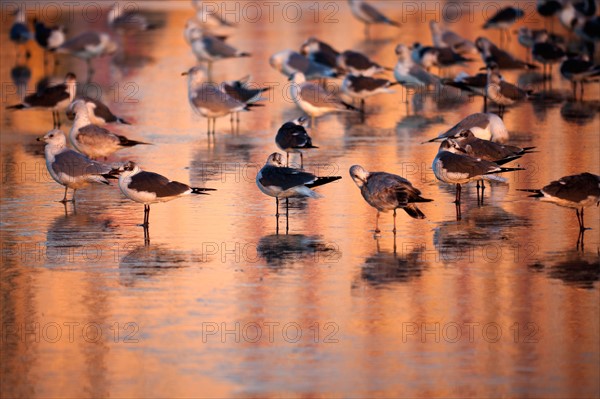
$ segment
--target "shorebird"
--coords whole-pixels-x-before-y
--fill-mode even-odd
[[[561,63],[560,72],[563,77],[571,82],[573,91],[573,97],[575,101],[577,99],[576,90],[577,84],[580,83],[580,99],[583,100],[584,88],[584,83],[596,81],[600,81],[600,65],[595,64],[583,58],[568,58]]]
[[[129,161],[122,166],[119,178],[119,187],[121,191],[127,198],[139,203],[144,204],[144,223],[141,225],[147,227],[149,223],[150,204],[161,202],[167,202],[185,195],[194,194],[208,195],[207,191],[214,191],[217,189],[207,188],[191,187],[186,184],[171,180],[157,173],[144,171],[137,165],[133,162]]]
[[[266,163],[256,176],[256,183],[261,192],[269,196],[276,198],[276,216],[279,216],[279,199],[285,198],[287,204],[289,198],[318,198],[323,197],[312,189],[325,184],[341,179],[341,176],[333,176],[319,177],[311,173],[298,169],[285,167],[280,153],[273,153],[267,159]]]
[[[365,25],[364,32],[366,38],[369,39],[370,35],[369,29],[371,24],[385,24],[397,27],[401,27],[399,23],[390,19],[384,15],[375,8],[363,0],[348,0],[352,11],[353,15]]]
[[[484,97],[484,102],[486,101],[485,94],[485,88],[487,84],[487,73],[478,73],[474,75],[470,75],[465,72],[461,72],[453,79],[444,79],[443,82],[444,85],[455,87],[464,91]],[[486,108],[485,104],[483,108]]]
[[[411,217],[417,219],[424,219],[425,215],[421,211],[415,204],[417,203],[430,202],[434,200],[421,197],[421,192],[417,189],[407,180],[400,176],[394,174],[383,172],[369,172],[359,165],[355,165],[351,167],[349,172],[351,177],[359,188],[363,197],[367,203],[377,210],[376,225],[375,233],[381,233],[378,224],[380,212],[385,212],[393,210],[394,224],[393,232],[396,233],[396,209],[401,208]]]
[[[505,142],[508,138],[508,131],[502,119],[497,115],[493,113],[475,113],[470,115],[469,115],[452,127],[439,135],[437,137],[427,141],[428,142],[440,141],[449,138],[456,138],[459,134],[465,130],[470,130],[475,137],[500,143]]]
[[[565,56],[563,49],[549,41],[549,35],[544,31],[537,36],[531,50],[531,54],[535,60],[543,65],[543,79],[547,78],[552,79],[552,65],[561,62]],[[547,74],[547,69],[549,70]]]
[[[512,69],[537,69],[536,65],[519,60],[511,54],[499,48],[487,38],[483,37],[476,38],[475,44],[481,55],[483,62],[487,65],[494,63],[501,69],[509,70]]]
[[[435,47],[440,48],[449,48],[456,53],[464,55],[464,54],[473,53],[477,50],[474,43],[464,38],[452,31],[446,28],[440,26],[438,22],[434,20],[430,20],[430,28],[433,42]]]
[[[439,69],[451,67],[457,65],[462,65],[467,62],[472,62],[473,60],[453,51],[450,47],[442,47],[424,46],[417,42],[413,44],[411,51],[411,56],[414,61],[422,66],[429,71],[434,66],[439,68]]]
[[[116,123],[130,125],[131,123],[120,117],[114,115],[107,105],[100,100],[86,96],[77,96],[69,105],[66,110],[66,115],[69,120],[73,120],[75,117],[74,105],[76,100],[84,101],[88,110],[88,116],[92,124],[99,125],[103,125],[109,123]]]
[[[456,192],[455,203],[460,204],[461,200],[461,185],[473,181],[479,181],[485,179],[489,180],[504,181],[504,179],[495,174],[513,171],[524,170],[523,168],[508,168],[502,167],[495,163],[466,155],[465,151],[458,145],[454,139],[447,139],[442,142],[432,165],[433,172],[437,179],[445,183],[456,184]]]
[[[329,66],[309,59],[301,54],[291,50],[283,50],[272,55],[269,60],[271,66],[289,78],[294,74],[299,72],[305,75],[308,80],[319,79],[337,76],[337,70]]]
[[[10,29],[9,36],[10,40],[15,43],[16,53],[16,58],[18,61],[20,55],[19,48],[29,41],[33,37],[27,25],[26,16],[25,12],[22,7],[18,7],[13,13],[15,17],[14,22]],[[29,53],[30,52],[26,51],[25,56],[29,59]]]
[[[415,63],[412,58],[408,47],[400,43],[395,49],[395,52],[398,57],[398,61],[394,69],[394,76],[397,82],[408,89],[412,89],[421,90],[426,89],[430,86],[436,86],[437,89],[441,82],[440,78],[430,73],[420,65]],[[408,94],[405,101],[408,102]]]
[[[502,119],[506,106],[514,104],[514,103],[528,98],[528,96],[532,94],[532,91],[526,91],[513,84],[507,82],[503,80],[496,64],[492,63],[488,64],[487,83],[485,91],[486,98],[497,104],[499,107],[499,115]]]
[[[299,153],[301,161],[300,165],[300,169],[303,169],[303,150],[308,149],[318,148],[317,146],[313,146],[311,138],[302,124],[306,121],[306,117],[301,117],[296,120],[284,123],[280,128],[275,138],[276,145],[283,151],[286,152],[286,166],[289,166],[289,153]]]
[[[326,66],[333,69],[338,69],[337,58],[340,53],[330,45],[314,37],[310,37],[300,46],[300,53],[308,58],[312,61]]]
[[[48,52],[53,52],[65,42],[66,38],[63,26],[47,26],[42,22],[34,18],[34,26],[35,32],[34,37],[39,46],[44,50],[44,66],[47,65]],[[56,60],[54,62],[56,65]]]
[[[59,111],[66,109],[70,102],[75,98],[76,88],[76,76],[72,73],[67,73],[64,83],[48,87],[41,91],[32,94],[25,97],[22,103],[7,107],[7,109],[12,109],[19,110],[33,108],[44,108],[52,111],[53,121],[53,128],[57,128],[61,126]]]
[[[359,52],[347,50],[337,55],[337,66],[348,73],[355,75],[372,76],[387,70],[391,71],[393,69],[384,67],[371,60],[365,55]]]
[[[192,0],[193,6],[196,10],[195,20],[197,21],[201,30],[217,36],[230,36],[236,29],[236,24],[228,21],[219,14],[217,4],[212,2],[204,2],[201,0]]]
[[[478,138],[469,130],[464,130],[454,137],[455,142],[465,151],[465,154],[475,158],[479,158],[484,160],[493,162],[499,165],[502,165],[520,158],[524,155],[532,152],[537,147],[526,147],[522,148],[517,146],[499,144],[491,141]]]
[[[198,61],[202,61],[207,62],[207,73],[210,78],[211,75],[213,62],[224,59],[244,57],[250,57],[251,54],[237,49],[231,46],[221,39],[215,36],[205,33],[204,33],[199,37],[194,38],[191,42],[191,48]]]
[[[254,104],[260,101],[267,99],[260,96],[271,89],[270,87],[256,88],[252,87],[252,85],[248,83],[251,77],[248,75],[241,79],[228,81],[222,83],[221,87],[224,92],[235,99],[246,104]],[[239,130],[239,112],[235,113],[237,125],[237,130]],[[234,113],[230,113],[231,117],[232,130],[233,132]]]
[[[206,83],[206,74],[202,66],[196,66],[181,74],[188,77],[188,99],[193,110],[202,116],[207,117],[207,134],[210,138],[211,133],[214,138],[216,127],[216,118],[225,116],[234,113],[248,110],[252,106],[257,106],[257,104],[247,104],[237,100],[226,93],[217,85]],[[211,121],[212,123],[212,131],[211,128]]]
[[[527,189],[521,189],[518,191],[523,191],[536,193],[530,197],[538,198],[542,201],[546,202],[550,202],[563,207],[575,208],[580,231],[585,230],[584,223],[584,208],[600,204],[600,176],[586,172],[581,174],[566,176],[552,182],[541,189],[537,190]]]
[[[392,86],[399,83],[395,82],[391,82],[386,79],[369,77],[369,76],[356,75],[348,74],[342,83],[341,90],[347,95],[353,99],[360,99],[360,112],[364,117],[365,107],[365,99],[372,96],[383,93],[394,93],[394,90],[389,88]]]
[[[68,148],[66,142],[66,138],[63,132],[57,129],[53,129],[44,136],[36,139],[46,143],[45,150],[45,158],[48,171],[54,180],[65,187],[65,193],[63,199],[59,202],[67,203],[67,193],[69,188],[73,189],[73,195],[70,201],[75,203],[75,191],[93,182],[98,183],[109,184],[107,178],[113,177],[117,173],[108,165],[94,161],[75,151]]]
[[[315,126],[315,118],[319,117],[326,114],[334,112],[339,112],[358,111],[354,107],[344,102],[336,95],[328,92],[319,85],[311,82],[307,82],[303,73],[297,72],[291,76],[290,80],[294,83],[290,85],[290,95],[295,104],[302,110],[311,117],[311,126]]]
[[[137,145],[145,145],[150,144],[144,142],[131,140],[124,136],[113,133],[106,129],[91,123],[88,113],[88,108],[85,100],[78,99],[74,101],[72,105],[72,109],[75,114],[74,122],[69,133],[69,140],[71,144],[76,150],[92,159],[106,158],[118,150]]]
[[[493,16],[489,18],[483,26],[483,29],[487,29],[494,28],[500,30],[500,40],[501,46],[503,45],[504,37],[505,35],[508,43],[510,42],[510,33],[509,29],[517,20],[521,18],[525,15],[523,10],[518,8],[512,7],[506,7],[497,11]]]
[[[116,3],[112,7],[108,12],[108,16],[107,16],[109,27],[120,34],[138,33],[139,32],[155,29],[155,25],[151,24],[145,16],[137,11],[137,7],[129,7]]]
[[[94,72],[94,70],[91,63],[92,59],[98,57],[115,53],[118,47],[117,45],[110,37],[107,33],[103,33],[92,31],[88,31],[80,34],[66,41],[54,51],[61,53],[69,54],[78,58],[85,60],[87,64],[88,74],[87,80],[91,82]]]

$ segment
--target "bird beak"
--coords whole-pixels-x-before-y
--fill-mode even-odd
[[[486,70],[489,68],[486,66],[481,67],[478,69],[481,71]]]
[[[41,137],[37,137],[36,140],[37,141],[43,141],[44,140],[44,136],[39,136]]]
[[[185,76],[189,75],[189,73],[187,70],[186,72],[182,72],[181,75],[181,76]]]

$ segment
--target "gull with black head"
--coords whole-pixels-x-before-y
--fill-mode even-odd
[[[275,142],[280,149],[286,152],[286,166],[289,166],[289,153],[299,153],[301,161],[300,168],[303,169],[303,150],[318,148],[312,144],[312,140],[303,125],[306,121],[306,117],[303,116],[295,120],[284,123],[280,128],[275,138]]]

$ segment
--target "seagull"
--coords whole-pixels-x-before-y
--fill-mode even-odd
[[[372,76],[376,74],[387,70],[391,71],[392,69],[380,65],[371,60],[365,55],[359,52],[347,50],[337,55],[337,66],[348,73],[355,75]]]
[[[501,69],[507,70],[514,69],[537,69],[537,66],[518,59],[506,51],[500,49],[488,39],[484,37],[478,37],[475,42],[478,49],[484,62],[487,65],[494,63]]]
[[[486,89],[485,93],[487,98],[499,106],[499,114],[502,118],[506,106],[525,99],[532,94],[532,91],[526,91],[513,84],[504,81],[499,73],[497,65],[493,63],[488,65],[488,73]]]
[[[94,73],[94,70],[91,64],[91,60],[94,58],[115,53],[118,47],[117,45],[110,37],[107,33],[102,33],[94,31],[86,31],[66,41],[60,46],[56,50],[57,53],[66,53],[86,61],[88,70],[88,81],[90,81]]]
[[[400,84],[408,88],[426,89],[429,86],[437,86],[441,83],[440,78],[430,73],[420,65],[414,62],[410,53],[410,50],[406,45],[400,44],[394,49],[398,57],[398,61],[394,69],[394,77]]]
[[[499,165],[502,165],[520,158],[524,155],[532,152],[537,147],[526,147],[522,148],[517,146],[505,145],[499,144],[491,141],[478,138],[469,130],[464,130],[453,138],[456,142],[465,152],[468,155],[475,158],[480,158],[484,160],[493,162]]]
[[[308,80],[332,77],[336,77],[337,73],[336,69],[321,63],[313,61],[299,53],[291,50],[283,50],[272,55],[269,60],[271,66],[289,78],[295,73],[299,72],[305,75]]]
[[[483,29],[487,29],[494,28],[500,30],[501,47],[503,43],[503,37],[506,36],[508,44],[510,41],[510,33],[508,29],[519,19],[523,17],[525,14],[523,10],[519,8],[511,7],[506,7],[497,11],[493,16],[489,18],[483,26]]]
[[[460,54],[455,52],[450,47],[440,47],[424,46],[417,42],[413,44],[411,51],[411,56],[414,61],[422,66],[429,71],[432,66],[437,66],[439,69],[474,61],[471,59],[467,58]]]
[[[113,30],[121,34],[126,33],[135,33],[154,29],[157,27],[150,23],[149,23],[146,17],[138,12],[137,11],[137,7],[133,7],[123,6],[117,3],[116,2],[108,12],[108,24]]]
[[[353,99],[360,99],[361,104],[360,107],[361,114],[364,114],[364,105],[365,99],[371,96],[383,93],[394,93],[394,90],[389,88],[392,86],[398,84],[397,82],[390,82],[389,80],[359,75],[348,74],[342,83],[341,90],[347,95]]]
[[[519,189],[519,191],[531,192],[536,194],[530,196],[545,202],[550,202],[560,206],[571,208],[575,208],[580,230],[581,231],[585,230],[584,223],[584,208],[600,204],[600,176],[586,172],[581,174],[566,176],[552,182],[541,189],[537,190],[533,189]]]
[[[44,108],[52,110],[53,122],[53,128],[57,128],[61,126],[59,111],[64,110],[75,97],[76,89],[76,76],[72,73],[66,73],[65,82],[57,85],[48,87],[41,91],[26,96],[23,102],[19,104],[7,107],[7,109],[13,109],[18,110],[32,108]]]
[[[286,152],[286,166],[289,166],[289,153],[299,153],[301,161],[300,165],[300,169],[303,169],[303,150],[308,149],[318,148],[317,146],[313,146],[311,138],[302,124],[306,121],[306,117],[301,117],[293,121],[284,123],[280,128],[275,138],[276,145],[283,151]]]
[[[267,98],[261,97],[262,93],[269,91],[272,87],[254,88],[248,84],[251,77],[248,75],[241,79],[223,82],[221,86],[223,91],[230,96],[235,99],[246,104],[254,104],[259,101],[265,100]],[[239,112],[235,113],[237,122],[237,127],[239,131]],[[233,118],[234,114],[232,112],[231,117],[231,122],[233,125]]]
[[[106,104],[99,100],[88,96],[78,96],[69,105],[66,110],[66,115],[69,120],[73,120],[75,117],[74,105],[76,100],[84,101],[88,110],[88,116],[92,124],[97,125],[103,125],[109,123],[116,123],[130,125],[131,123],[120,117],[113,114]]]
[[[309,37],[301,46],[300,51],[301,55],[307,57],[312,61],[326,66],[333,69],[338,69],[337,58],[341,53],[328,44],[313,37]]]
[[[159,174],[152,172],[142,171],[140,167],[133,162],[129,161],[122,166],[122,170],[119,176],[119,187],[121,191],[127,198],[139,203],[144,204],[144,222],[141,226],[148,227],[149,223],[150,204],[169,201],[185,195],[194,194],[208,195],[206,191],[214,191],[217,189],[207,188],[190,187],[186,184],[171,180]]]
[[[543,78],[552,78],[552,64],[561,62],[565,57],[565,53],[563,49],[549,41],[549,35],[544,31],[537,36],[531,50],[531,53],[534,59],[543,64]],[[549,67],[549,73],[546,75],[547,64]]]
[[[229,22],[217,13],[218,8],[216,3],[208,2],[205,4],[200,0],[193,0],[193,6],[196,10],[196,14],[195,19],[202,30],[217,36],[222,35],[228,36],[232,34],[237,26],[233,23]]]
[[[48,51],[54,51],[64,43],[66,39],[63,26],[54,26],[48,27],[42,22],[36,19],[34,19],[35,36],[34,37],[39,46],[44,49],[44,65],[47,65],[47,55]]]
[[[69,134],[69,140],[71,144],[76,150],[92,159],[97,159],[102,157],[105,159],[116,151],[125,148],[141,144],[147,145],[148,143],[128,139],[124,136],[113,133],[106,129],[91,123],[88,113],[88,108],[85,100],[79,99],[73,102],[72,109],[75,114],[75,119]]]
[[[18,7],[14,12],[15,19],[13,24],[10,29],[9,36],[10,40],[15,43],[16,51],[16,58],[19,59],[19,46],[21,46],[28,42],[32,37],[32,35],[27,25],[25,12],[22,7]],[[26,58],[29,58],[29,53],[30,52],[26,51]]]
[[[219,38],[215,36],[205,33],[204,33],[199,37],[194,38],[191,42],[192,51],[198,60],[207,62],[208,66],[208,75],[211,76],[213,62],[223,59],[245,57],[250,57],[251,54],[237,49],[229,45]]]
[[[476,180],[478,181],[483,179],[499,181],[505,181],[494,174],[522,170],[524,168],[508,168],[502,167],[495,163],[466,155],[465,151],[458,145],[454,139],[446,139],[441,144],[438,153],[435,158],[432,165],[433,172],[437,179],[445,183],[456,184],[456,194],[455,203],[460,205],[461,199],[461,185]]]
[[[319,85],[311,82],[307,82],[305,76],[300,71],[291,76],[290,80],[294,83],[290,85],[290,95],[295,104],[302,110],[311,117],[311,126],[315,126],[315,118],[333,112],[339,112],[358,111],[356,108],[344,102],[336,95],[328,92]]]
[[[571,82],[573,91],[573,96],[575,100],[577,99],[576,92],[577,83],[580,83],[580,98],[583,99],[584,89],[584,83],[596,81],[600,81],[600,65],[595,64],[583,58],[568,58],[561,63],[560,72],[563,77]]]
[[[461,89],[461,90],[478,95],[483,96],[485,102],[485,90],[487,83],[487,73],[478,73],[474,75],[469,75],[465,72],[461,72],[453,79],[444,79],[443,84]]]
[[[256,183],[261,192],[269,196],[276,198],[276,216],[279,216],[279,198],[285,198],[287,203],[288,198],[296,197],[303,198],[307,197],[316,199],[323,196],[319,194],[311,189],[341,179],[341,176],[333,176],[319,177],[311,173],[296,168],[284,167],[281,153],[273,153],[268,158],[265,164],[258,173],[256,177]]]
[[[475,137],[485,140],[501,143],[505,142],[508,138],[508,131],[502,119],[497,115],[493,113],[474,113],[466,117],[451,128],[436,137],[426,142],[432,142],[444,140],[448,138],[456,138],[459,134],[465,130],[471,131]]]
[[[433,42],[435,47],[440,48],[448,48],[457,53],[462,55],[476,52],[476,47],[472,42],[462,37],[451,30],[441,27],[437,21],[431,19],[430,24],[430,28]]]
[[[210,138],[211,132],[214,138],[216,126],[216,118],[242,111],[247,111],[252,106],[256,106],[259,104],[247,104],[237,100],[221,90],[221,88],[213,84],[209,84],[205,82],[206,74],[204,70],[201,66],[196,66],[181,74],[188,77],[188,98],[191,106],[194,111],[207,118],[207,133]],[[213,122],[211,131],[211,121]]]
[[[401,27],[399,23],[390,19],[384,15],[375,8],[363,0],[348,0],[353,16],[365,24],[364,33],[366,38],[369,39],[369,28],[371,24],[385,24],[397,27]]]
[[[375,233],[381,233],[378,224],[380,212],[385,212],[393,210],[394,222],[393,232],[396,233],[396,209],[401,208],[411,217],[417,219],[424,219],[425,215],[421,211],[414,203],[430,202],[434,200],[421,197],[421,192],[417,189],[407,180],[397,175],[384,172],[369,172],[359,165],[355,165],[351,167],[349,172],[351,177],[359,188],[363,197],[368,204],[377,209],[376,226]]]
[[[93,182],[109,185],[107,178],[114,177],[115,171],[108,165],[94,161],[75,151],[68,148],[66,142],[66,138],[64,134],[61,130],[55,129],[49,132],[44,136],[36,140],[46,142],[45,151],[45,156],[47,169],[54,180],[65,187],[65,192],[64,197],[60,202],[67,203],[67,192],[69,188],[73,189],[73,195],[70,201],[75,203],[75,191]]]

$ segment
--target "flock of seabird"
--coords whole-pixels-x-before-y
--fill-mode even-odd
[[[544,78],[552,77],[552,65],[560,64],[560,75],[571,82],[576,100],[578,84],[582,98],[584,84],[600,80],[600,66],[593,62],[594,48],[600,34],[594,0],[556,2],[539,0],[536,7],[540,15],[549,20],[557,19],[579,38],[583,48],[576,52],[559,36],[546,30],[534,31],[522,26],[517,38],[532,56],[522,61],[502,48],[511,38],[511,26],[525,15],[522,10],[511,6],[503,8],[487,20],[483,28],[501,30],[500,47],[484,36],[470,41],[433,20],[429,24],[433,46],[398,44],[395,49],[397,63],[394,68],[383,66],[356,50],[337,51],[332,45],[313,37],[301,44],[299,51],[284,49],[273,55],[268,62],[291,81],[290,96],[305,116],[282,124],[275,137],[276,146],[288,155],[270,154],[256,177],[257,189],[275,199],[279,216],[279,200],[297,197],[320,198],[315,188],[339,180],[342,176],[318,176],[304,170],[303,150],[317,149],[305,127],[315,127],[319,117],[334,112],[356,113],[364,123],[365,100],[371,96],[393,92],[395,84],[417,90],[450,86],[484,97],[484,112],[470,115],[428,142],[442,142],[431,166],[436,179],[456,186],[457,217],[460,217],[461,186],[476,181],[478,200],[483,201],[484,181],[504,181],[500,174],[523,169],[503,165],[535,151],[535,147],[520,147],[506,144],[510,136],[502,119],[504,108],[536,94],[504,80],[500,71],[511,69],[537,69],[541,63]],[[102,124],[128,122],[112,113],[101,101],[76,95],[76,76],[68,72],[63,83],[38,90],[10,109],[44,108],[53,112],[53,130],[37,140],[45,142],[46,165],[53,179],[66,188],[62,202],[67,202],[67,189],[74,190],[70,201],[75,201],[75,191],[92,182],[106,184],[112,179],[118,179],[118,186],[126,197],[144,205],[144,226],[148,226],[150,204],[167,201],[189,194],[207,194],[215,189],[194,187],[142,169],[131,161],[111,165],[101,162],[122,148],[150,144],[113,133]],[[207,135],[214,140],[217,118],[230,116],[233,131],[235,120],[239,124],[239,113],[261,105],[262,95],[269,87],[259,88],[249,85],[249,77],[216,84],[212,82],[213,63],[232,58],[249,57],[250,53],[236,48],[226,42],[227,37],[235,33],[237,27],[214,13],[206,13],[201,1],[194,0],[196,15],[185,24],[184,36],[199,64],[182,73],[188,77],[188,99],[192,109],[207,120]],[[9,36],[17,48],[17,59],[22,56],[21,46],[33,38],[46,53],[66,53],[87,61],[89,80],[93,74],[92,59],[117,51],[117,44],[107,32],[87,31],[68,38],[63,27],[51,27],[38,20],[34,20],[34,35],[30,32],[23,10],[17,8]],[[422,219],[426,216],[417,205],[433,201],[403,177],[388,172],[370,172],[360,165],[350,167],[350,175],[367,203],[378,211],[375,232],[379,233],[379,212],[393,211],[396,233],[396,210],[402,208],[411,218]],[[587,172],[561,178],[540,189],[528,189],[536,198],[576,210],[580,230],[585,229],[582,209],[600,203],[600,176]],[[156,28],[141,13],[123,11],[116,5],[108,12],[108,25],[119,35]],[[383,24],[398,28],[400,23],[386,16],[366,0],[348,0],[352,14],[364,24],[366,39],[370,36],[371,25]],[[480,53],[486,71],[472,76],[463,73],[447,78],[449,67],[475,61],[471,56]],[[327,79],[342,78],[341,94],[324,89]],[[61,130],[60,113],[65,111],[73,123],[67,136]],[[300,168],[290,166],[289,155],[300,153]],[[498,106],[499,114],[486,111],[488,100]],[[387,71],[393,72],[394,81],[375,76]]]

